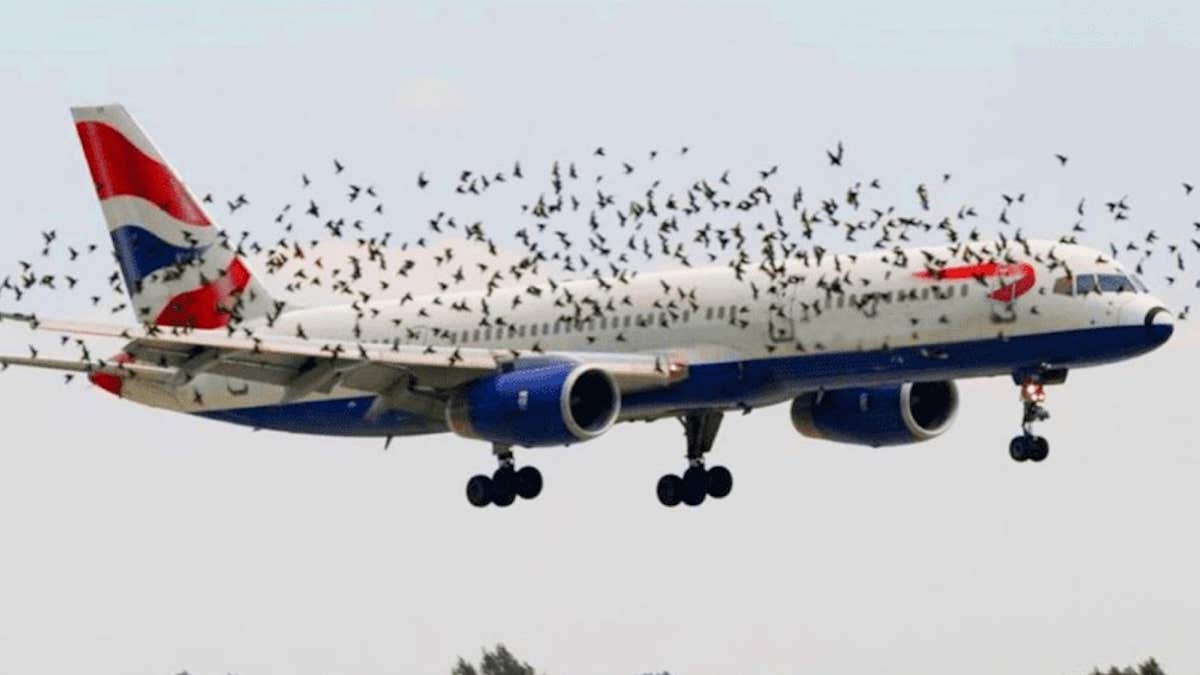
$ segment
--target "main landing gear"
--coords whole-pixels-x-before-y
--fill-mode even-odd
[[[657,485],[657,497],[664,506],[673,507],[681,502],[691,506],[699,506],[707,497],[722,498],[728,495],[732,488],[732,476],[729,470],[723,466],[705,467],[703,455],[711,449],[724,414],[718,410],[686,414],[680,418],[686,433],[688,467],[682,476],[670,474],[661,477]]]
[[[1044,437],[1035,435],[1032,429],[1034,423],[1049,419],[1049,413],[1042,405],[1046,397],[1042,382],[1035,378],[1027,378],[1020,385],[1020,396],[1023,406],[1022,435],[1014,437],[1009,443],[1009,454],[1014,461],[1021,462],[1027,461],[1040,462],[1047,458],[1049,450],[1048,442]]]
[[[543,480],[540,472],[534,466],[526,466],[516,469],[513,454],[509,445],[493,445],[493,451],[500,465],[490,477],[483,474],[476,475],[469,479],[466,488],[466,495],[469,502],[476,507],[483,507],[492,504],[501,507],[506,507],[512,504],[517,497],[531,500],[539,495],[543,486]]]

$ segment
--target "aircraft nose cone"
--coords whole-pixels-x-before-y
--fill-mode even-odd
[[[1144,322],[1148,337],[1154,346],[1158,346],[1166,342],[1173,335],[1174,325],[1174,320],[1171,314],[1165,307],[1155,306],[1148,311],[1145,317]]]

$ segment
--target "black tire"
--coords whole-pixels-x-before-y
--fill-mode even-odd
[[[1023,462],[1027,460],[1029,455],[1028,447],[1025,436],[1016,436],[1010,441],[1009,450],[1010,457],[1015,461],[1019,462]]]
[[[506,507],[510,505],[515,501],[516,495],[516,482],[515,471],[510,467],[504,466],[497,469],[492,476],[491,495],[493,504],[502,507]]]
[[[683,489],[683,484],[680,477],[672,474],[668,474],[661,477],[657,484],[657,495],[661,504],[667,507],[672,507],[677,506],[680,502]]]
[[[1029,457],[1032,461],[1037,462],[1043,461],[1048,457],[1049,449],[1048,441],[1044,437],[1038,436],[1031,439]]]
[[[516,494],[522,498],[528,500],[536,498],[541,492],[543,485],[543,479],[539,470],[532,466],[525,466],[516,472],[515,476],[516,490]]]
[[[733,482],[732,474],[725,466],[715,466],[708,469],[707,476],[707,494],[712,497],[718,499],[726,497],[731,491]]]
[[[466,491],[467,500],[474,506],[479,507],[484,507],[491,503],[492,479],[485,475],[475,475],[467,482]]]
[[[708,482],[707,473],[703,466],[692,466],[686,470],[682,478],[683,486],[682,501],[689,506],[697,506],[703,503],[707,495]]]

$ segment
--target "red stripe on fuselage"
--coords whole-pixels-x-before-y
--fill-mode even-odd
[[[979,279],[993,277],[1009,277],[1020,276],[1014,281],[1005,284],[988,294],[989,298],[1003,302],[1011,302],[1031,290],[1036,281],[1036,272],[1034,267],[1027,263],[1008,263],[989,262],[948,268],[938,270],[923,270],[915,274],[918,278],[941,280]]]
[[[170,298],[157,317],[155,323],[160,326],[172,326],[208,329],[225,327],[230,319],[236,296],[242,292],[250,281],[250,274],[240,259],[234,258],[225,275],[194,290],[179,294]]]
[[[101,200],[116,196],[130,195],[140,197],[154,204],[173,217],[189,225],[202,226],[210,225],[203,212],[187,193],[184,187],[167,168],[135,146],[116,129],[102,122],[84,121],[76,124],[94,185]]]

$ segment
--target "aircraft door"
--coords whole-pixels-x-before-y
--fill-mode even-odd
[[[1012,323],[1018,320],[1018,313],[1024,304],[1023,298],[1036,284],[1036,270],[1030,263],[1021,263],[993,263],[979,267],[985,279],[988,297],[991,301],[991,319],[993,323]]]
[[[767,324],[768,332],[768,339],[772,342],[791,342],[795,340],[795,318],[797,300],[795,287],[792,286],[782,292],[770,293],[766,294],[768,318]]]

